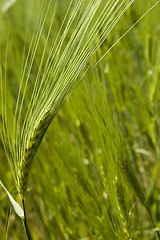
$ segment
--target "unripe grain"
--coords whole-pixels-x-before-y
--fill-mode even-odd
[[[33,158],[36,152],[45,133],[50,123],[51,119],[51,115],[49,110],[48,109],[46,110],[42,110],[33,128],[30,132],[27,139],[25,146],[20,163],[19,162],[17,177],[17,185],[18,191],[22,199],[24,198],[24,194],[27,188],[28,179],[32,164],[33,160]]]

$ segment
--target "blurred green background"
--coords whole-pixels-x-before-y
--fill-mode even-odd
[[[94,240],[127,239],[148,240],[157,239],[155,230],[149,215],[143,205],[136,196],[133,189],[128,186],[119,169],[118,162],[124,159],[133,172],[140,186],[145,193],[146,203],[151,213],[156,226],[160,226],[160,183],[159,179],[160,147],[160,64],[160,5],[158,5],[141,20],[93,69],[92,67],[125,31],[131,27],[156,1],[137,1],[128,9],[102,46],[94,56],[88,65],[90,69],[83,78],[80,84],[65,103],[51,124],[41,144],[34,161],[29,181],[29,187],[26,196],[26,203],[28,222],[33,239],[78,240]],[[7,81],[10,81],[7,98],[8,109],[12,111],[15,103],[23,59],[24,48],[28,49],[34,30],[42,1],[34,0],[17,0],[9,10],[0,12],[0,32],[1,64],[5,61],[6,48],[8,53],[7,66]],[[6,194],[0,187],[0,239],[26,239],[21,222],[12,209]],[[19,199],[13,179],[11,170],[6,157],[1,140],[0,141],[0,179],[19,203]],[[62,22],[70,1],[59,1],[53,25],[51,36],[54,40]],[[54,1],[50,8],[38,50],[39,55],[43,49],[54,5]],[[2,9],[7,0],[0,0],[0,9]],[[40,61],[37,54],[35,61],[35,69]],[[34,70],[31,77],[34,84]]]

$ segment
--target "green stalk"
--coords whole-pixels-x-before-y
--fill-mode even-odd
[[[24,214],[23,225],[26,233],[27,239],[28,240],[32,240],[32,238],[28,227],[26,213],[24,199],[22,199],[22,202]]]

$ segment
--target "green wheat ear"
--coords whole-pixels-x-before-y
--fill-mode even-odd
[[[8,88],[7,74],[0,70],[2,110],[2,124],[1,133],[6,152],[10,161],[17,184],[18,192],[23,200],[27,187],[28,179],[34,156],[47,129],[50,123],[70,93],[78,84],[78,79],[81,79],[81,74],[85,73],[91,59],[98,49],[103,43],[118,22],[122,14],[123,14],[135,0],[104,0],[81,0],[71,1],[57,36],[51,44],[48,40],[53,38],[52,33],[54,21],[55,11],[51,8],[52,4],[52,0],[44,0],[37,24],[37,27],[27,51],[21,73],[18,92],[16,92],[12,100],[14,99],[13,114],[12,119],[10,110],[7,113],[7,99],[10,95],[6,90]],[[41,44],[42,32],[43,32],[49,10],[52,11],[50,26],[45,31],[47,34],[45,45]],[[39,60],[39,49],[43,49]],[[34,81],[32,78],[32,72],[35,76]],[[35,63],[38,57],[38,65]],[[7,67],[7,59],[5,64]]]
[[[117,202],[119,213],[122,220],[123,226],[124,231],[126,235],[126,239],[132,240],[131,236],[130,236],[128,220],[128,215],[126,211],[126,206],[124,193],[124,189],[122,183],[120,183],[118,177],[115,177],[114,182],[116,192]]]
[[[46,131],[49,125],[51,116],[50,112],[51,111],[47,109],[43,111],[42,111],[39,117],[35,123],[35,125],[28,136],[25,146],[24,151],[22,155],[22,158],[18,166],[17,179],[17,185],[18,191],[22,199],[24,199],[24,196],[25,192],[26,192],[28,179],[32,164],[33,161],[32,161],[35,154]]]
[[[123,177],[126,181],[129,187],[131,188],[135,195],[139,200],[142,204],[143,205],[145,206],[145,201],[146,199],[144,191],[137,178],[134,173],[132,168],[126,160],[121,160],[123,161],[118,161],[118,166],[121,172]]]

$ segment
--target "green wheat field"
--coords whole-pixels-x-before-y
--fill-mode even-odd
[[[0,240],[133,240],[160,240],[160,1],[152,0],[0,0],[0,185]]]

